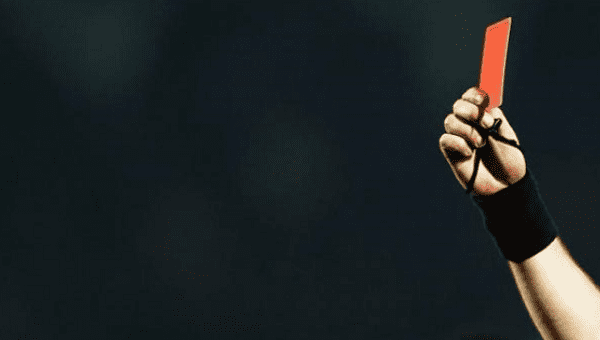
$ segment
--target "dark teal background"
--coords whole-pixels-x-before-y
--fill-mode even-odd
[[[506,70],[503,111],[516,132],[545,201],[574,257],[596,281],[600,275],[595,191],[599,190],[598,105],[600,99],[599,6],[589,3],[546,1],[461,2],[439,1],[141,1],[0,1],[0,87],[2,91],[0,215],[0,339],[541,339],[523,306],[509,269],[484,228],[483,223],[437,147],[445,118],[460,95],[477,83],[485,25],[509,16],[513,18]]]

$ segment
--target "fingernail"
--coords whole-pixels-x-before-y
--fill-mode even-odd
[[[484,115],[482,119],[483,127],[487,129],[491,128],[493,125],[494,120],[493,119],[490,114],[486,113],[484,113]]]

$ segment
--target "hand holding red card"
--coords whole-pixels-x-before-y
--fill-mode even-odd
[[[440,149],[463,188],[467,189],[472,177],[476,175],[472,188],[475,195],[491,195],[515,183],[525,176],[526,166],[524,155],[518,148],[519,142],[516,135],[499,106],[502,102],[504,73],[511,17],[487,26],[481,65],[480,85],[467,90],[454,104],[453,113],[448,114],[444,122],[446,133],[442,135],[439,141]],[[494,123],[495,129],[491,129]],[[482,162],[478,162],[479,156]]]

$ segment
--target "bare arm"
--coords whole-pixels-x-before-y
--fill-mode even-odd
[[[600,340],[600,291],[588,274],[583,271],[572,257],[563,242],[558,236],[545,250],[519,264],[508,260],[509,266],[523,301],[534,323],[544,340]]]

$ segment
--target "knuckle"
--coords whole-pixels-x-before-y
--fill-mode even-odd
[[[449,138],[455,140],[460,140],[465,142],[469,141],[472,145],[479,146],[481,143],[481,138],[477,130],[470,126],[461,122],[452,114],[451,114],[446,117],[444,123],[445,129],[448,134]]]
[[[445,119],[444,122],[444,126],[447,131],[451,128],[451,122],[453,118],[453,114],[448,114]]]
[[[443,134],[439,139],[438,143],[441,150],[442,149],[443,149],[445,138],[444,139],[445,134]]]
[[[474,104],[479,105],[484,101],[484,97],[478,92],[474,95]]]
[[[449,146],[453,136],[449,134],[443,134],[440,138],[439,142],[441,150],[447,149]]]
[[[460,99],[456,101],[455,102],[453,105],[453,112],[458,113],[460,113],[462,111],[463,103],[462,105],[463,100],[461,99]]]
[[[477,87],[472,87],[470,90],[469,94],[469,98],[473,101],[478,105],[482,103],[485,100],[486,94],[487,96],[486,92],[481,89]]]
[[[479,111],[477,106],[474,104],[465,100],[458,100],[454,105],[453,109],[455,113],[466,119],[472,120],[476,120],[478,116]]]
[[[482,103],[485,98],[485,92],[482,90],[476,87],[475,86],[473,91],[474,99],[476,100],[478,105]]]
[[[446,142],[448,134],[446,133],[444,134],[442,134],[439,140],[440,145],[441,144],[444,144]]]
[[[471,87],[469,90],[464,93],[463,98],[463,99],[468,100],[473,100],[473,98],[475,98],[478,93],[477,89],[475,87]]]

